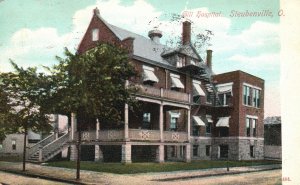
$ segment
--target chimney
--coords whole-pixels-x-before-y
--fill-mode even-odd
[[[158,44],[160,43],[160,39],[162,36],[162,32],[160,30],[154,29],[156,30],[150,30],[148,33],[149,38],[153,41]]]
[[[183,22],[182,33],[182,44],[185,45],[186,45],[190,44],[191,38],[191,22],[187,21],[185,21]]]
[[[208,49],[210,50],[207,50],[207,54],[206,58],[207,62],[206,60],[208,68],[211,70],[212,70],[212,50]]]
[[[94,15],[100,16],[100,12],[98,8],[96,7],[93,11]]]

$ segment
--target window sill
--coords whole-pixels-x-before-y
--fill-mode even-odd
[[[247,105],[243,104],[243,106],[251,108],[261,109],[261,107],[257,107],[249,105]]]

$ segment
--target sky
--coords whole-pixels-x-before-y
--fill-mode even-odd
[[[281,18],[286,12],[280,10],[279,1],[269,0],[220,0],[216,1],[206,0],[135,0],[111,0],[107,1],[89,0],[25,0],[21,1],[5,0],[0,0],[0,72],[12,71],[9,59],[24,67],[33,66],[50,66],[57,63],[55,56],[63,56],[63,48],[67,47],[74,53],[86,30],[92,15],[92,11],[96,6],[100,11],[101,16],[109,23],[142,35],[147,36],[149,30],[156,26],[163,32],[162,43],[175,36],[181,36],[181,25],[170,21],[171,14],[185,14],[193,23],[193,34],[202,33],[206,30],[211,30],[213,34],[210,47],[213,51],[213,70],[216,74],[237,70],[241,70],[259,77],[265,80],[265,117],[280,115],[280,50],[279,24]],[[242,13],[262,12],[262,16],[241,16]],[[208,17],[209,13],[215,13],[216,17]]]

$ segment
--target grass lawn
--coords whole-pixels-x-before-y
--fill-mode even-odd
[[[190,163],[178,162],[153,163],[134,163],[125,165],[120,163],[108,163],[90,162],[83,161],[81,164],[81,169],[84,170],[113,173],[120,174],[132,174],[136,173],[157,172],[177,171],[182,170],[195,170],[200,169],[217,168],[226,167],[226,161],[194,161]],[[282,164],[278,161],[272,161],[262,160],[260,161],[229,161],[229,167],[246,166],[262,165],[273,164]],[[76,168],[76,162],[70,161],[60,161],[58,162],[51,162],[46,165],[51,166],[69,168]]]
[[[22,160],[22,156],[0,156],[0,161],[15,162],[21,162]]]

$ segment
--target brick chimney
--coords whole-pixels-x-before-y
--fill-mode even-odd
[[[210,50],[207,50],[207,54],[206,59],[207,65],[210,70],[212,70],[212,50],[208,49]]]
[[[187,21],[185,21],[183,22],[182,31],[182,43],[183,45],[187,45],[190,44],[191,38],[191,22]]]
[[[100,16],[100,12],[98,8],[96,7],[93,11],[94,15]]]

